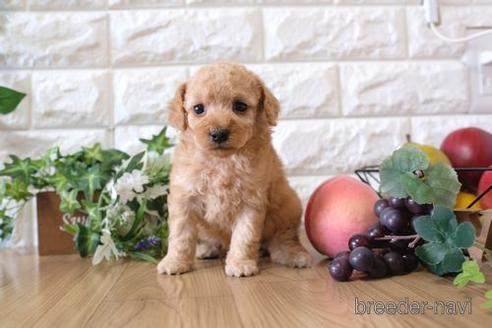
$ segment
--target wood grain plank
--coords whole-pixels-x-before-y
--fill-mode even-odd
[[[57,256],[44,259],[38,259],[38,264],[34,266],[32,270],[25,271],[14,280],[0,288],[0,317],[2,320],[2,327],[18,327],[22,326],[31,327],[55,304],[61,299],[88,270],[90,264],[86,261],[77,256]]]
[[[110,301],[104,301],[86,326],[87,327],[169,327],[188,327],[192,328],[203,327],[212,327],[216,328],[225,327],[230,328],[241,327],[241,323],[235,307],[234,301],[232,297],[198,297],[196,298],[157,300],[133,300],[120,302]]]
[[[91,267],[79,280],[73,282],[73,287],[66,292],[64,296],[60,298],[58,302],[46,311],[44,315],[37,321],[35,327],[54,327],[62,323],[64,327],[78,327],[82,326],[86,323],[103,300],[106,295],[116,282],[124,271],[129,262],[122,262],[110,263],[104,262],[95,267]]]
[[[30,255],[4,256],[0,253],[2,269],[0,288],[0,327],[51,327],[56,326],[73,327],[134,327],[268,327],[323,327],[327,326],[348,327],[413,327],[417,326],[462,327],[485,327],[492,321],[492,311],[479,308],[479,303],[484,302],[483,293],[492,287],[492,267],[487,266],[483,268],[488,281],[485,285],[472,284],[462,289],[453,286],[451,278],[437,277],[423,270],[407,275],[375,280],[365,279],[360,276],[352,281],[344,283],[335,282],[328,274],[326,261],[321,261],[311,269],[291,269],[273,264],[266,258],[260,260],[260,276],[238,279],[224,276],[224,260],[198,261],[194,271],[180,276],[165,276],[156,274],[155,265],[139,262],[124,262],[106,263],[93,268],[89,260],[73,256],[38,257]],[[424,315],[374,314],[374,306],[371,314],[356,314],[355,297],[364,302],[397,302],[406,298],[412,301],[464,301],[466,296],[472,298],[472,314],[454,315],[435,314],[428,309]]]
[[[130,263],[128,268],[119,280],[108,294],[106,300],[118,301],[129,300],[152,299],[164,299],[183,298],[204,297],[231,296],[230,290],[224,285],[225,274],[221,268],[223,268],[223,260],[209,260],[207,261],[197,261],[194,271],[181,275],[170,276],[158,274],[154,265],[136,262]]]

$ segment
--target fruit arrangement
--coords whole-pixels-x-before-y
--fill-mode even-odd
[[[492,165],[492,134],[482,129],[470,127],[454,131],[445,138],[441,145],[441,149],[448,157],[453,167],[458,168],[485,168]],[[460,181],[466,189],[472,192],[476,191],[483,172],[478,170],[467,171],[465,170],[459,170],[458,175]]]
[[[394,151],[392,155],[384,160],[380,168],[380,193],[382,197],[374,202],[372,211],[379,221],[364,232],[353,234],[347,241],[346,249],[335,255],[328,268],[332,277],[339,281],[345,281],[350,279],[354,271],[361,272],[371,278],[381,278],[385,276],[407,274],[418,268],[421,262],[429,271],[439,275],[456,272],[460,272],[463,264],[467,259],[466,249],[474,243],[475,229],[470,222],[458,223],[452,209],[456,202],[461,186],[455,171],[445,160],[431,160],[429,153],[417,145],[409,143]]]

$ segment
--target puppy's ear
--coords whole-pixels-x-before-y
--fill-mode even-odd
[[[175,93],[175,97],[169,104],[169,115],[168,120],[170,125],[182,131],[184,131],[187,127],[187,114],[184,107],[184,99],[186,91],[186,83],[182,83],[178,88]]]
[[[280,112],[280,106],[279,102],[272,92],[268,89],[262,81],[261,83],[262,91],[262,95],[260,101],[261,108],[265,113],[268,122],[270,126],[275,126]]]

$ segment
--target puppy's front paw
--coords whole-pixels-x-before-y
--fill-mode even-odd
[[[192,265],[190,262],[180,261],[166,256],[165,258],[161,260],[157,267],[157,271],[161,274],[169,274],[167,275],[179,274],[187,272],[191,270]]]
[[[233,277],[245,277],[254,275],[259,272],[256,260],[231,260],[227,262],[225,268],[226,275]]]

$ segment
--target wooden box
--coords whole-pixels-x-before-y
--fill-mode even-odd
[[[60,228],[63,224],[63,214],[59,211],[60,201],[59,196],[54,192],[41,192],[36,196],[37,208],[38,232],[38,249],[39,255],[60,255],[76,253],[74,245],[73,236],[66,232],[61,230]],[[76,213],[75,216],[84,216],[80,213]]]

